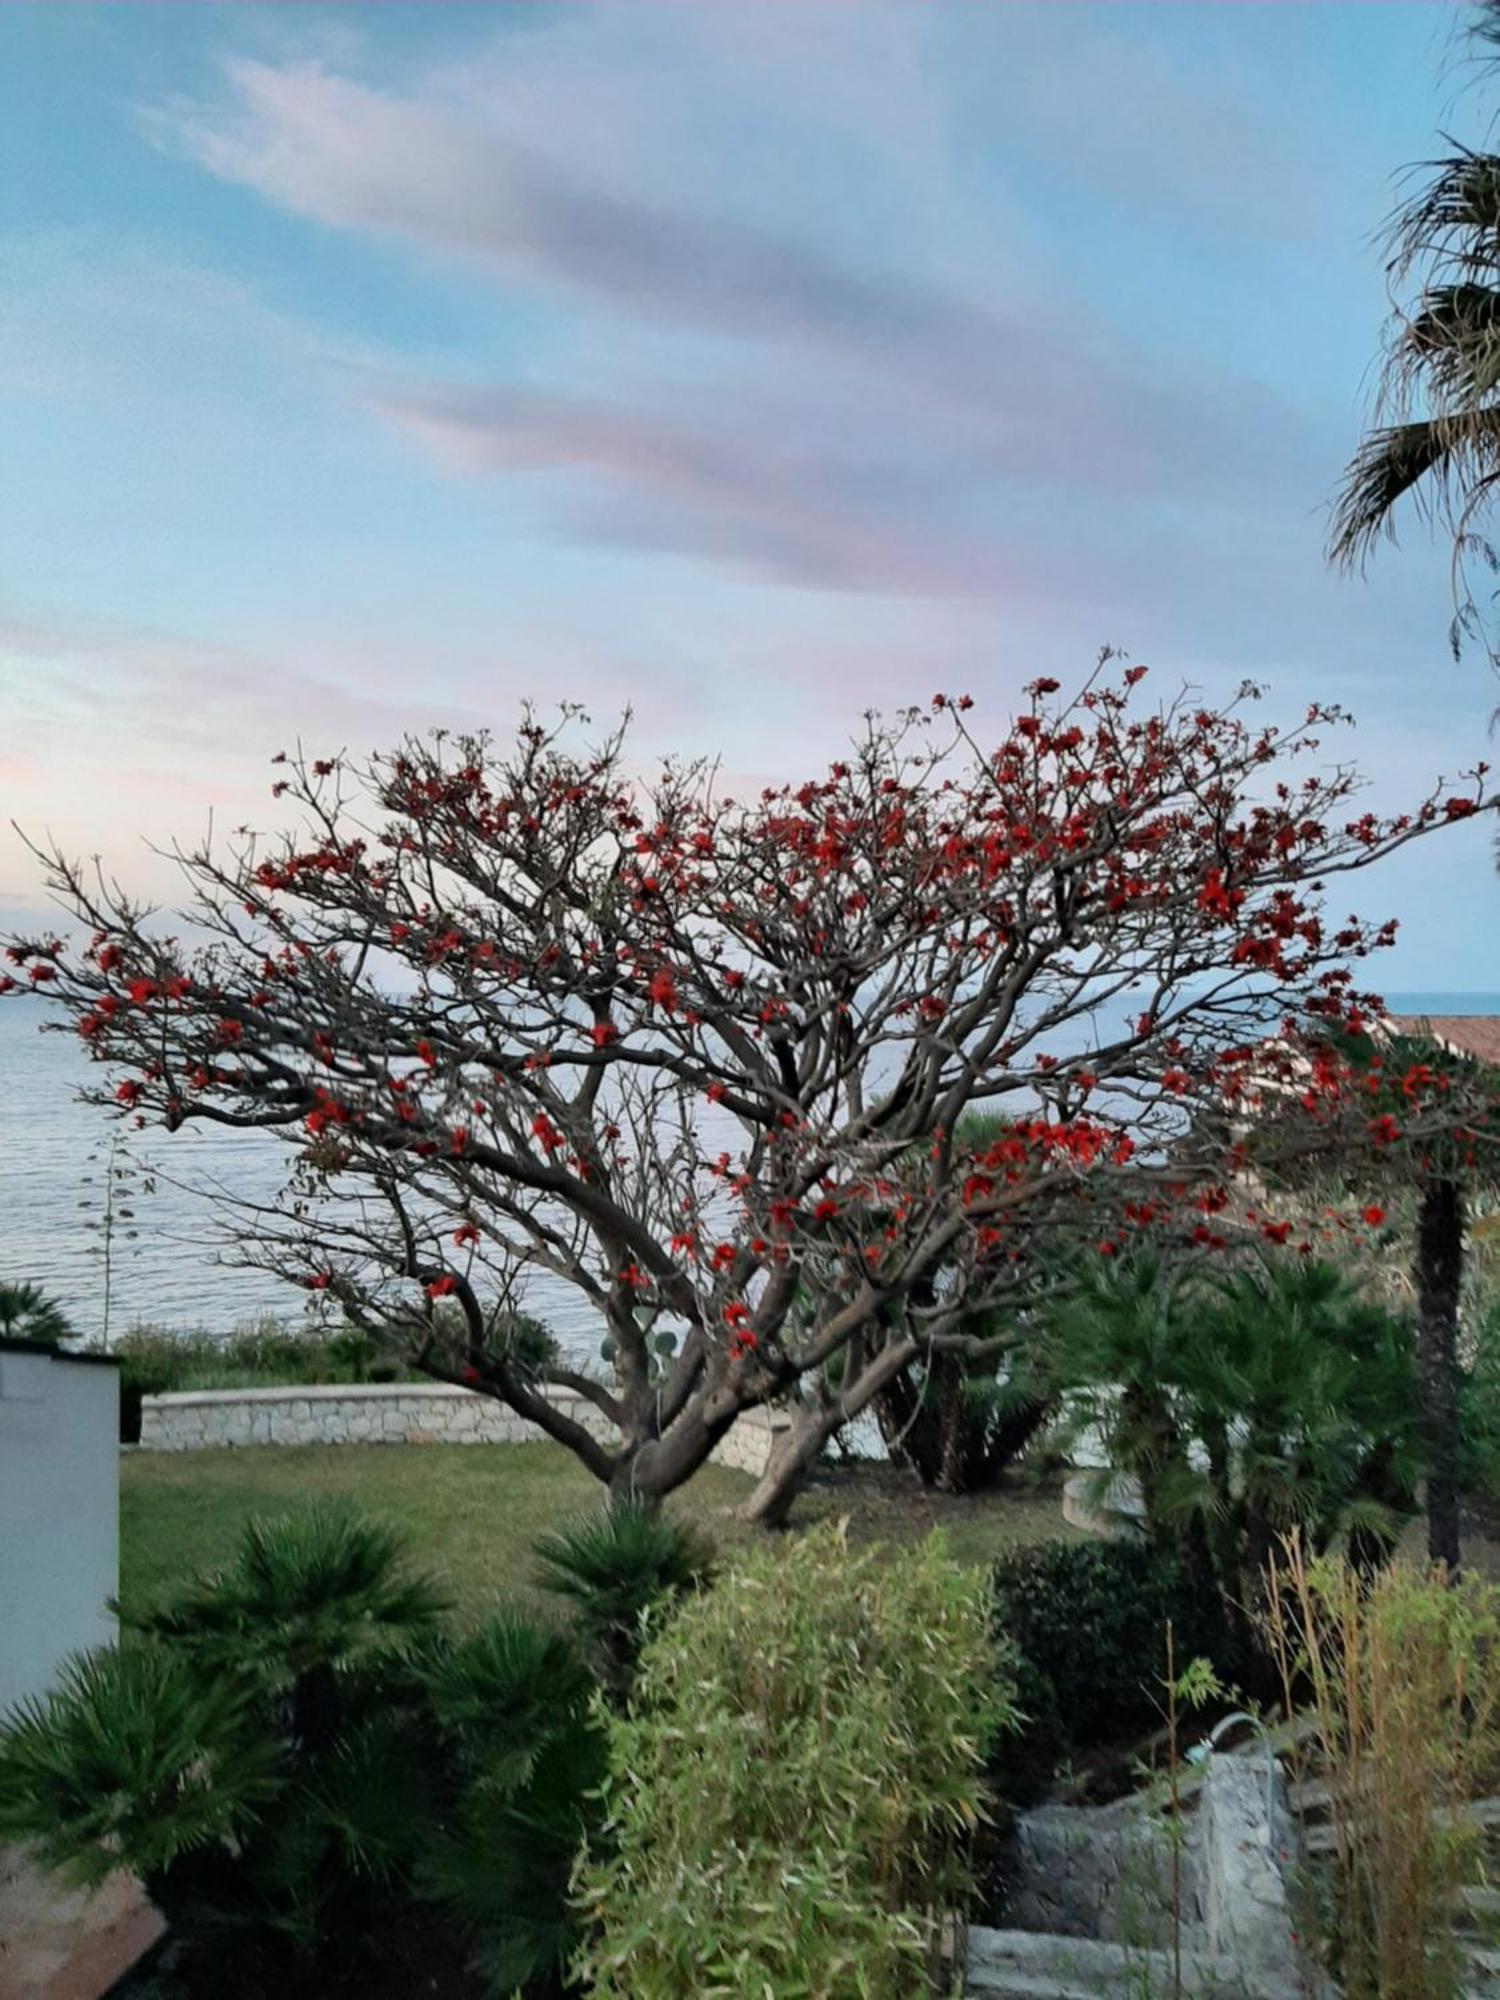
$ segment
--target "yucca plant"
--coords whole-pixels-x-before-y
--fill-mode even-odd
[[[74,1338],[75,1331],[62,1307],[32,1282],[0,1283],[0,1337],[37,1342],[61,1342]]]
[[[664,1597],[696,1588],[707,1580],[713,1569],[712,1547],[700,1533],[665,1514],[626,1506],[598,1514],[535,1542],[542,1586],[571,1603],[581,1636],[596,1653],[606,1685],[618,1696],[628,1689],[642,1636],[644,1613]]]

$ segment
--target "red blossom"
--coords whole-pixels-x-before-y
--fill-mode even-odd
[[[531,1133],[549,1155],[561,1148],[565,1143],[564,1135],[551,1120],[545,1112],[538,1112],[532,1119],[530,1127]]]
[[[458,1280],[450,1274],[444,1274],[427,1283],[425,1290],[429,1299],[436,1300],[452,1295],[458,1290]]]

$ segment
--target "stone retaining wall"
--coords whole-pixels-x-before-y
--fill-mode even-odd
[[[390,1384],[296,1386],[156,1395],[143,1398],[140,1449],[154,1451],[271,1445],[402,1444],[505,1444],[540,1440],[545,1434],[496,1400],[444,1383],[394,1383]],[[774,1437],[786,1420],[762,1409],[743,1413],[712,1454],[715,1461],[758,1477],[765,1469]],[[606,1419],[593,1405],[570,1391],[551,1391],[553,1402],[606,1441],[611,1433]]]

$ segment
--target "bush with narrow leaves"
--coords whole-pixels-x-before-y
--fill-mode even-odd
[[[577,1970],[593,2000],[679,2000],[682,1995],[818,1995],[823,2000],[907,2000],[921,1990],[935,1942],[935,1914],[959,1892],[962,1848],[981,1811],[981,1759],[990,1734],[1013,1716],[993,1635],[987,1579],[950,1561],[935,1540],[905,1551],[852,1553],[837,1530],[747,1554],[711,1585],[652,1621],[629,1707],[610,1719],[605,1831],[579,1875],[579,1898],[592,1930]]]

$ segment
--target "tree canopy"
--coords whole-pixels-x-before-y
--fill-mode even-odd
[[[110,1074],[91,1095],[126,1120],[255,1130],[286,1148],[287,1198],[273,1208],[227,1190],[237,1255],[328,1297],[431,1374],[497,1396],[573,1450],[613,1491],[654,1498],[690,1475],[743,1409],[796,1394],[803,1412],[765,1486],[764,1504],[915,1355],[986,1352],[975,1317],[1013,1296],[1031,1231],[1074,1231],[1093,1248],[1166,1224],[1201,1246],[1224,1241],[1225,1180],[1244,1159],[1243,1128],[1273,1073],[1299,1079],[1332,1028],[1359,1030],[1375,1005],[1352,971],[1395,927],[1327,916],[1327,883],[1488,804],[1482,769],[1391,818],[1360,809],[1354,772],[1322,751],[1339,712],[1315,707],[1287,731],[1253,720],[1254,689],[1218,708],[1184,694],[1156,705],[1108,658],[1074,697],[1042,678],[1000,743],[982,747],[963,698],[866,721],[847,752],[808,780],[733,797],[714,763],[636,764],[624,725],[593,741],[576,710],[547,727],[528,714],[511,741],[439,733],[369,760],[289,755],[275,784],[293,830],[181,851],[188,897],[173,930],[94,869],[48,852],[49,883],[86,935],[14,939],[5,986],[42,992]],[[503,1334],[529,1273],[564,1281],[597,1315],[607,1367],[510,1351]],[[995,1115],[978,1149],[958,1137],[966,1113]]]

